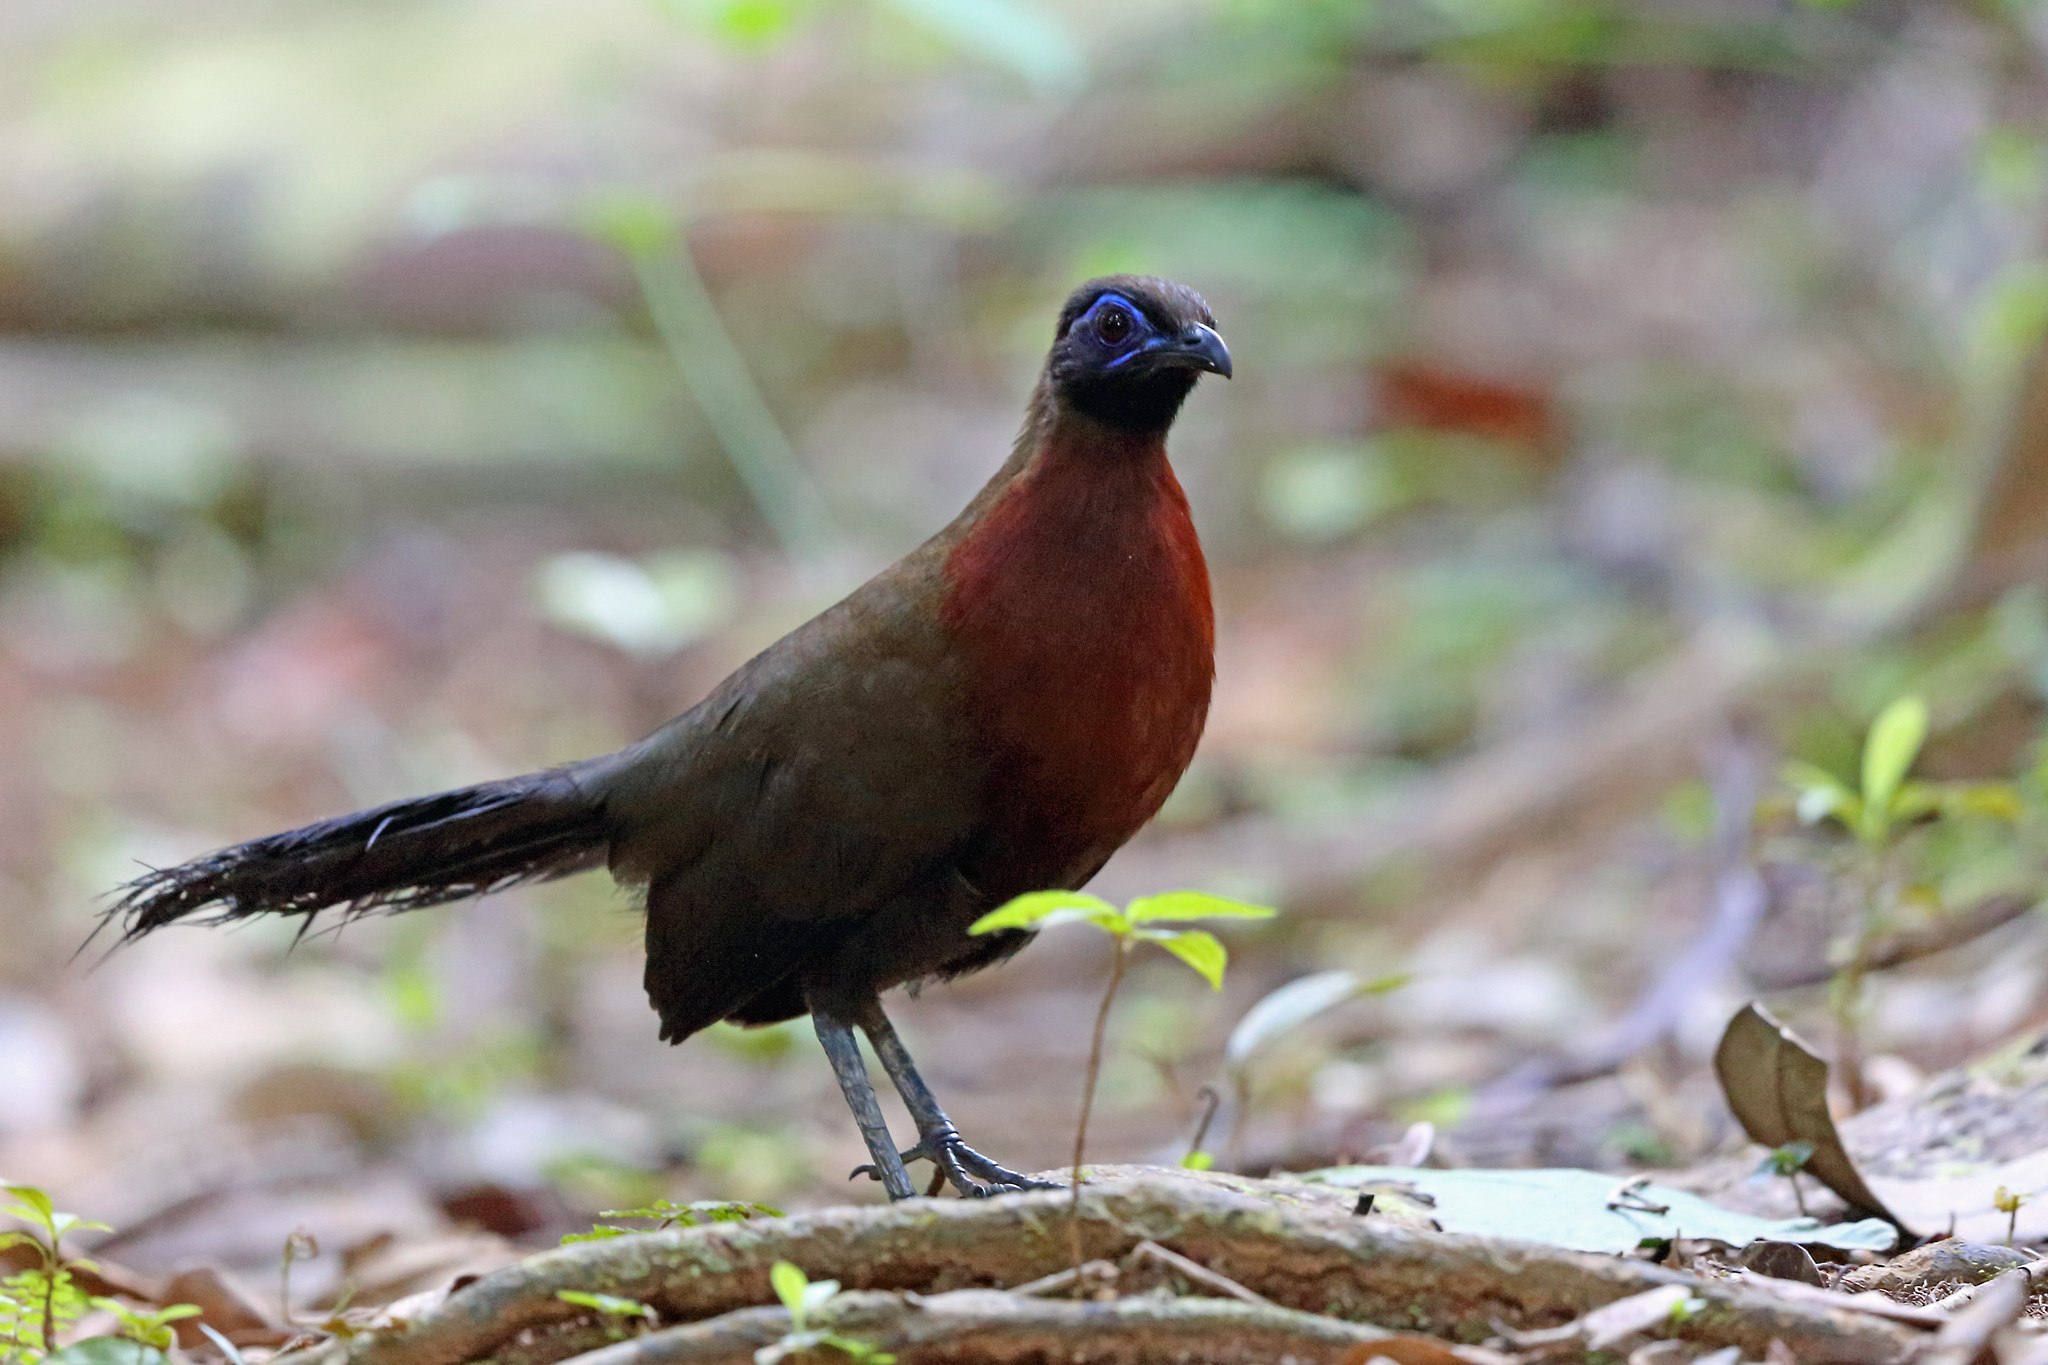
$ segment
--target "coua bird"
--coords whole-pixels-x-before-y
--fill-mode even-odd
[[[968,1147],[926,1086],[879,1004],[889,988],[976,971],[1012,955],[1029,934],[970,935],[981,915],[1025,891],[1080,888],[1160,807],[1193,757],[1212,697],[1214,627],[1207,570],[1185,496],[1167,460],[1166,433],[1201,374],[1233,372],[1209,308],[1193,290],[1155,277],[1115,276],[1088,281],[1069,297],[1010,457],[951,524],[843,600],[765,649],[682,715],[627,749],[565,766],[393,803],[235,846],[136,878],[107,913],[126,941],[191,915],[213,924],[262,915],[351,917],[423,907],[600,867],[645,894],[646,990],[670,1043],[721,1020],[757,1026],[809,1014],[889,1196],[912,1194],[906,1161],[925,1158],[966,1196],[1039,1185]],[[891,1139],[853,1033],[864,1031],[917,1126],[919,1141],[901,1153]]]

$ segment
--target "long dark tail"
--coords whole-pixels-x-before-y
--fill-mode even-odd
[[[600,865],[607,852],[608,832],[601,800],[578,783],[579,764],[401,801],[229,847],[172,868],[153,870],[129,883],[102,923],[116,925],[124,942],[201,911],[204,923],[217,924],[265,914],[313,916],[333,908],[343,920],[382,911],[397,912],[475,896],[514,885],[551,879]]]

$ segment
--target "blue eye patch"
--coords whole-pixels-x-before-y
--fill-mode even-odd
[[[1133,331],[1124,344],[1150,336],[1157,337],[1157,329],[1143,311],[1123,295],[1111,292],[1099,296],[1081,320],[1083,324],[1091,323],[1106,306],[1121,307],[1132,319]],[[1122,365],[1143,350],[1144,346],[1136,345],[1109,361],[1103,368],[1112,369]]]

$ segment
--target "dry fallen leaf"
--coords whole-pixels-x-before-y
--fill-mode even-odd
[[[180,1345],[188,1349],[208,1348],[209,1338],[201,1328],[202,1323],[236,1346],[279,1346],[294,1334],[259,1296],[226,1271],[212,1266],[198,1266],[179,1272],[164,1284],[159,1301],[164,1304],[192,1303],[201,1309],[201,1316],[174,1324]]]
[[[1713,1065],[1732,1111],[1753,1141],[1774,1149],[1796,1141],[1811,1144],[1812,1152],[1802,1169],[1840,1196],[1852,1208],[1904,1226],[1865,1182],[1843,1144],[1827,1105],[1828,1064],[1788,1029],[1752,1001],[1732,1018],[1716,1051]]]
[[[1459,1347],[1427,1336],[1403,1335],[1355,1346],[1340,1359],[1340,1365],[1374,1365],[1382,1360],[1397,1365],[1490,1365],[1494,1362],[1506,1362],[1509,1358],[1478,1348]]]

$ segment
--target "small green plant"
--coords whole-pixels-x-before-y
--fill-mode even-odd
[[[1199,892],[1186,891],[1136,898],[1122,911],[1101,898],[1076,892],[1048,891],[1022,895],[977,920],[969,931],[977,935],[1016,930],[1037,930],[1069,922],[1086,923],[1108,934],[1112,945],[1111,972],[1095,1018],[1074,1147],[1071,1178],[1075,1258],[1079,1264],[1079,1192],[1086,1137],[1105,1048],[1108,1021],[1133,948],[1140,943],[1155,943],[1194,969],[1214,989],[1220,990],[1229,955],[1220,940],[1205,930],[1163,926],[1216,918],[1269,919],[1276,911]]]
[[[93,1304],[77,1282],[75,1273],[97,1269],[91,1261],[66,1254],[62,1241],[68,1234],[88,1230],[109,1230],[106,1225],[56,1210],[50,1196],[32,1185],[0,1185],[0,1191],[13,1201],[0,1207],[0,1214],[25,1226],[0,1233],[0,1250],[25,1246],[35,1254],[36,1264],[0,1280],[0,1362],[33,1364],[57,1349],[58,1338]]]
[[[633,1299],[601,1293],[571,1290],[556,1291],[556,1300],[594,1311],[598,1314],[608,1335],[614,1340],[623,1340],[628,1334],[628,1324],[654,1324],[657,1319],[656,1310],[646,1303]]]
[[[1798,761],[1787,765],[1782,776],[1797,794],[1797,814],[1808,825],[1835,822],[1873,850],[1888,846],[1906,826],[1928,818],[1988,817],[2011,821],[2021,816],[2021,799],[2012,783],[1924,782],[1907,780],[1927,738],[1930,712],[1920,697],[1906,696],[1893,701],[1876,716],[1865,738],[1858,786],[1853,788],[1817,765]]]
[[[2029,1199],[2028,1195],[2013,1191],[2000,1184],[1995,1190],[1993,1204],[1998,1211],[2006,1214],[2008,1218],[2007,1245],[2012,1245],[2016,1236],[2017,1217],[2020,1210]]]
[[[1814,1142],[1805,1140],[1796,1140],[1782,1145],[1767,1153],[1755,1172],[1757,1178],[1779,1177],[1788,1180],[1798,1212],[1803,1216],[1809,1216],[1799,1176],[1811,1160],[1816,1150]]]
[[[759,1203],[702,1201],[680,1204],[664,1199],[657,1199],[646,1205],[630,1209],[600,1211],[599,1217],[651,1221],[651,1228],[633,1228],[603,1223],[594,1224],[588,1232],[567,1234],[560,1241],[564,1245],[605,1240],[640,1231],[657,1231],[672,1227],[692,1227],[707,1223],[724,1223],[745,1221],[754,1217],[782,1217],[781,1210]]]
[[[78,1275],[97,1271],[94,1261],[66,1253],[63,1240],[72,1233],[89,1230],[110,1231],[107,1225],[57,1210],[47,1192],[32,1186],[0,1183],[0,1191],[13,1202],[0,1207],[0,1215],[23,1226],[0,1232],[0,1250],[28,1246],[35,1254],[35,1264],[0,1280],[0,1365],[34,1365],[39,1361],[139,1365],[162,1361],[176,1339],[171,1323],[200,1316],[202,1309],[186,1302],[146,1310],[108,1297],[89,1296],[78,1281]],[[117,1335],[91,1338],[60,1348],[59,1338],[90,1308],[111,1314],[118,1324]]]
[[[800,1268],[787,1261],[777,1261],[770,1269],[771,1286],[791,1317],[791,1331],[774,1344],[755,1351],[755,1365],[776,1365],[789,1357],[815,1350],[831,1350],[865,1365],[894,1365],[895,1357],[872,1343],[830,1330],[831,1305],[841,1289],[838,1280],[811,1282]]]
[[[159,1351],[167,1351],[176,1343],[172,1323],[201,1316],[202,1308],[185,1302],[149,1310],[131,1306],[105,1296],[90,1299],[91,1306],[114,1316],[118,1323],[120,1336]]]
[[[1794,809],[1803,825],[1838,828],[1854,838],[1845,873],[1856,884],[1860,905],[1855,921],[1830,952],[1836,968],[1829,997],[1840,1041],[1842,1074],[1856,1105],[1866,1102],[1859,1055],[1864,989],[1874,947],[1903,911],[1939,909],[1940,896],[1923,877],[1914,875],[1914,850],[1908,847],[1907,833],[1922,825],[1940,826],[1987,820],[2017,823],[2025,810],[2018,786],[2009,782],[1929,782],[1910,779],[1929,732],[1929,708],[1919,696],[1903,696],[1890,703],[1874,719],[1864,739],[1858,779],[1854,786],[1813,763],[1789,763],[1781,775],[1794,794]]]

